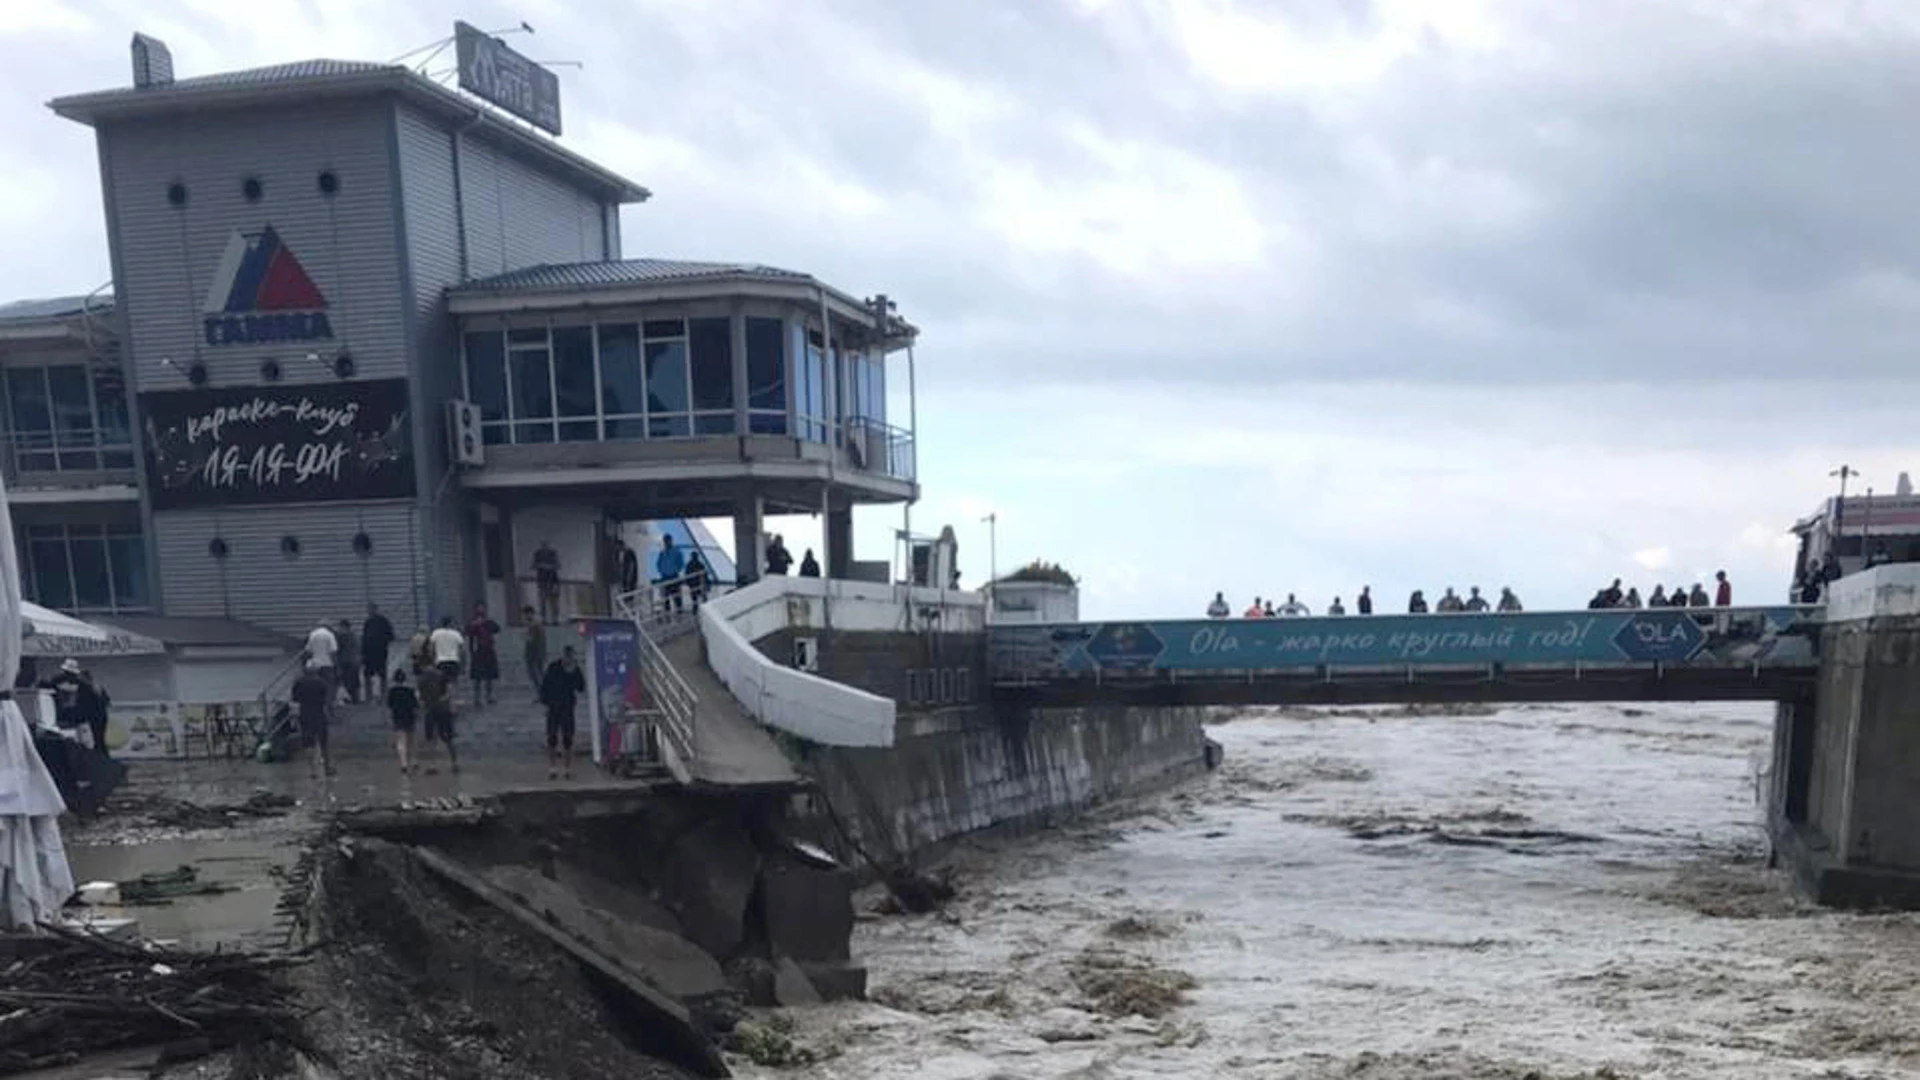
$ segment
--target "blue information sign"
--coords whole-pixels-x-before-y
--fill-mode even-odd
[[[994,678],[1044,678],[1097,673],[1289,671],[1328,668],[1435,668],[1525,665],[1541,667],[1671,665],[1700,667],[1803,666],[1813,663],[1809,638],[1794,632],[1811,608],[1603,610],[1564,612],[1161,621],[1005,626],[991,628]]]

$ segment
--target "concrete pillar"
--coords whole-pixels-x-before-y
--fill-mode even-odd
[[[763,501],[760,496],[749,494],[737,499],[733,517],[735,562],[739,585],[745,585],[761,577],[765,564],[764,549],[764,514]]]
[[[852,530],[852,506],[830,499],[829,508],[823,521],[823,538],[825,549],[824,572],[829,579],[847,579],[850,575],[853,559]]]
[[[1777,856],[1788,865],[1804,890],[1823,905],[1920,907],[1920,783],[1920,667],[1920,564],[1879,567],[1833,583],[1819,640],[1820,671],[1814,701],[1783,704],[1777,718],[1770,820]]]

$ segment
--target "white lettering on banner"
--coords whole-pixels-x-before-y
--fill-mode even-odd
[[[1205,627],[1193,633],[1188,645],[1188,654],[1197,657],[1238,652],[1240,646],[1237,637],[1230,631],[1213,627]]]
[[[356,401],[333,407],[316,405],[310,398],[302,397],[296,402],[281,403],[258,397],[242,405],[217,407],[199,416],[189,416],[185,420],[188,443],[198,442],[203,436],[219,441],[228,424],[258,424],[275,420],[290,413],[296,421],[309,426],[316,437],[323,437],[337,430],[351,428],[357,418],[360,406]]]
[[[1640,642],[1647,645],[1663,647],[1678,643],[1691,643],[1692,639],[1686,627],[1677,622],[1658,623],[1645,620],[1637,620],[1632,623],[1633,632]]]
[[[302,485],[316,480],[338,482],[348,449],[344,443],[305,443],[290,453],[283,442],[257,448],[249,457],[240,447],[228,446],[209,455],[202,470],[202,479],[209,487],[234,489],[244,482],[256,486]]]

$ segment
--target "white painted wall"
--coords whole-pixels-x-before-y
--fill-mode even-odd
[[[1823,619],[1829,622],[1855,621],[1879,617],[1908,617],[1920,615],[1920,563],[1900,563],[1879,566],[1840,578],[1827,586]]]
[[[709,666],[755,720],[825,746],[893,746],[897,710],[892,700],[779,664],[763,655],[752,642],[784,628],[886,632],[933,626],[952,631],[985,630],[984,599],[969,593],[809,578],[772,576],[714,600],[702,608],[701,625]]]
[[[997,624],[1052,623],[1071,623],[1079,621],[1078,593],[1077,587],[1044,582],[1004,581],[992,586],[994,599],[991,621]]]

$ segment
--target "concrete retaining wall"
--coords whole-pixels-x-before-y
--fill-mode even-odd
[[[888,750],[809,748],[800,756],[842,821],[875,859],[920,853],[967,834],[989,828],[1038,825],[1068,817],[1100,802],[1158,788],[1203,773],[1207,765],[1201,709],[1106,707],[1036,710],[995,717],[985,708],[948,710],[916,720],[903,719],[895,746]]]

